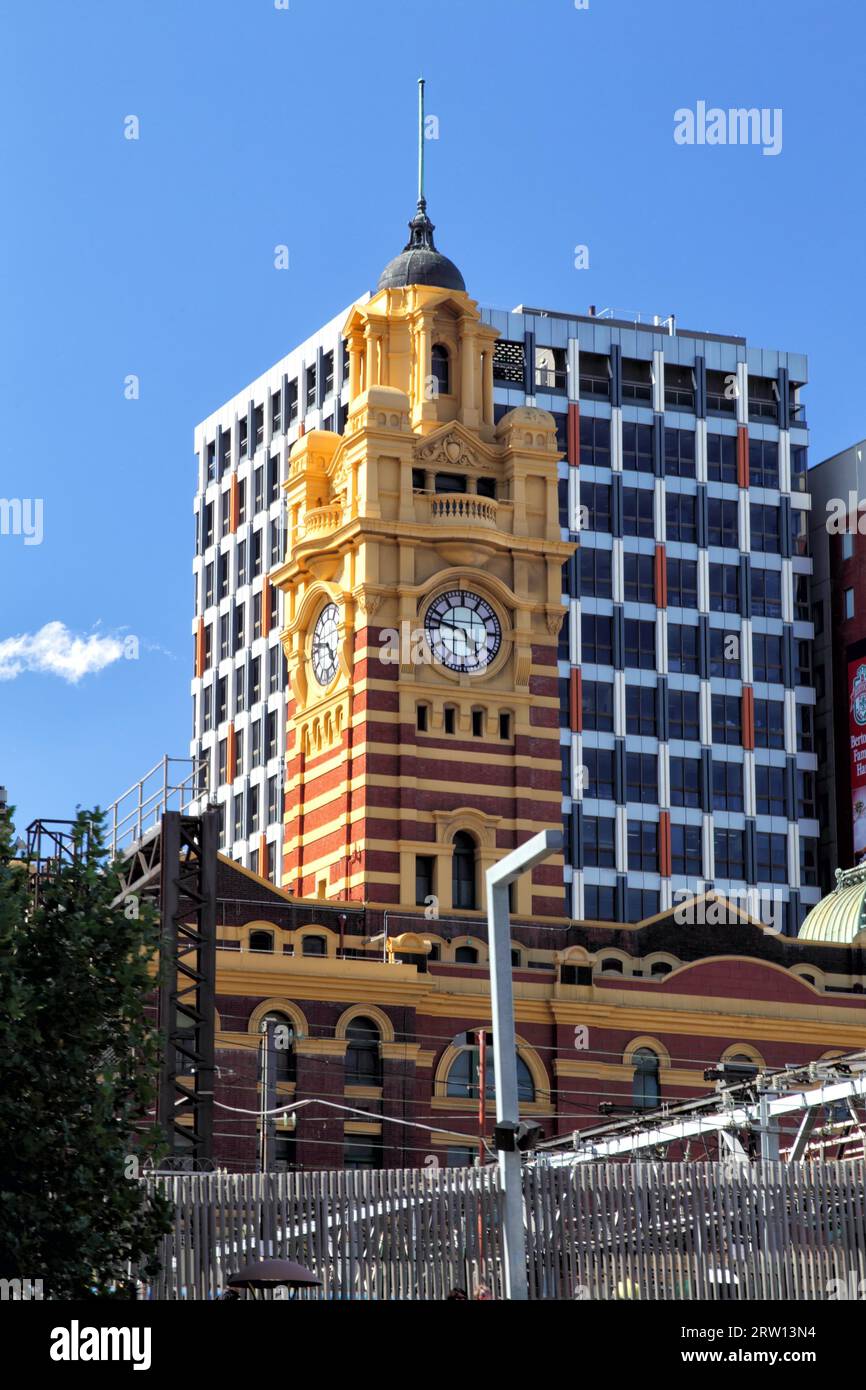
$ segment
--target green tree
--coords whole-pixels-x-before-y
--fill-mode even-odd
[[[106,861],[100,812],[79,814],[74,827],[75,859],[64,863],[44,883],[34,910],[29,889],[30,866],[13,860],[11,812],[0,812],[0,1277],[42,1280],[45,1298],[77,1298],[128,1294],[128,1261],[148,1271],[161,1235],[169,1228],[169,1203],[149,1192],[135,1176],[159,1142],[153,1126],[159,1039],[146,1007],[153,994],[158,932],[156,914],[145,904],[119,901],[121,886],[117,873]]]

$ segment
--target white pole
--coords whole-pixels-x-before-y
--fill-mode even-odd
[[[547,830],[537,834],[486,871],[494,1066],[497,1127],[517,1129],[519,1114],[510,935],[509,885],[552,854],[562,850],[564,839],[562,831]],[[512,1149],[498,1150],[503,1194],[503,1221],[506,1298],[527,1301],[528,1292],[521,1164],[521,1155],[515,1144]]]

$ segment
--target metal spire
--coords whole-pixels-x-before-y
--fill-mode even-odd
[[[418,138],[418,208],[423,211],[426,207],[426,201],[424,191],[424,101],[425,81],[422,76],[418,81],[419,95]]]

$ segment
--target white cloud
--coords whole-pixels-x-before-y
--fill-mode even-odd
[[[58,676],[70,683],[77,684],[84,676],[100,671],[125,655],[123,640],[116,636],[93,634],[82,637],[71,632],[61,621],[46,623],[38,632],[0,639],[0,681],[13,679],[25,672],[47,673]]]

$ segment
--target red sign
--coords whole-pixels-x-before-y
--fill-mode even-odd
[[[852,805],[853,845],[855,860],[866,851],[866,660],[848,662],[849,702],[850,773]]]

